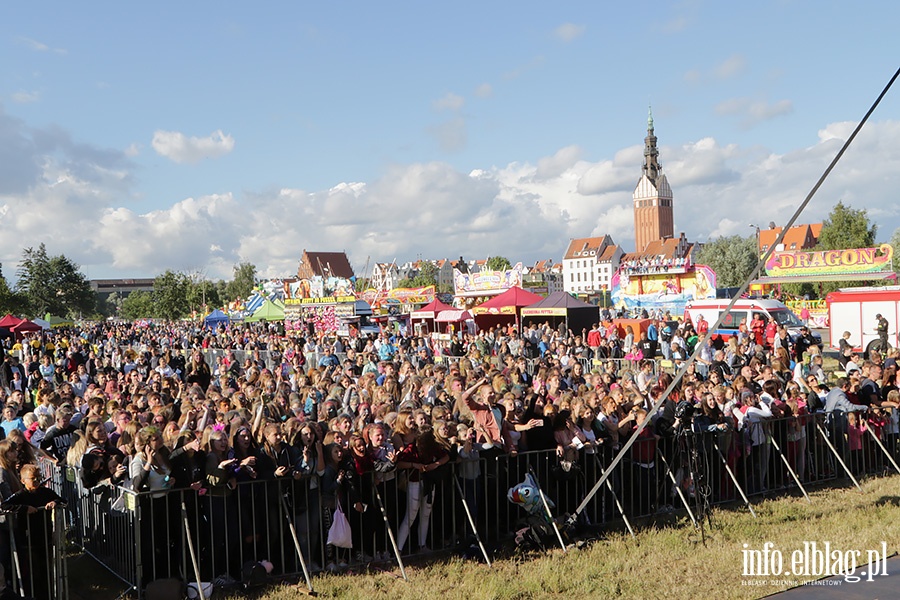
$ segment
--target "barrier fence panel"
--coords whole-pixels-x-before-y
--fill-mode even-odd
[[[556,450],[523,452],[511,455],[485,449],[477,459],[463,460],[429,473],[403,470],[358,475],[353,471],[343,472],[338,486],[335,474],[322,478],[308,476],[239,481],[197,489],[136,491],[102,485],[85,490],[77,470],[42,463],[42,472],[52,488],[68,501],[68,509],[56,512],[51,529],[60,537],[64,523],[72,527],[71,539],[138,593],[152,580],[175,577],[191,582],[195,579],[186,536],[199,556],[200,579],[224,585],[240,578],[246,564],[266,559],[274,565],[274,577],[296,577],[302,573],[300,558],[286,521],[295,525],[303,559],[312,572],[395,559],[382,508],[402,556],[452,550],[470,551],[475,541],[463,502],[475,522],[480,538],[491,544],[511,538],[528,523],[526,511],[508,501],[506,493],[532,473],[558,516],[573,512],[616,454],[616,448],[599,445],[592,454],[587,447],[558,456]],[[848,479],[835,452],[854,476],[880,475],[894,468],[886,453],[897,459],[897,435],[885,436],[882,418],[874,416],[859,419],[818,414],[767,420],[735,431],[703,432],[686,431],[673,437],[641,439],[579,516],[578,527],[610,527],[629,519],[690,507],[692,516],[702,506],[739,502],[763,494],[785,493],[809,484]],[[63,545],[40,546],[32,541],[21,546],[36,554],[23,564],[52,564],[45,585],[57,585],[65,567],[51,550]],[[337,547],[327,542],[337,506],[348,518],[351,548]],[[36,569],[19,566],[24,589],[37,589]],[[7,524],[1,530],[9,537],[17,526]],[[182,519],[182,504],[188,517]]]
[[[3,515],[3,521],[0,525],[0,559],[5,577],[12,582],[12,590],[24,597],[64,599],[69,598],[68,581],[64,552],[65,518],[65,507],[58,506],[50,510],[43,508],[29,508],[22,506],[17,510]]]

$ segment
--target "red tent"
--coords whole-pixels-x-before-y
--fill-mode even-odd
[[[424,322],[424,329],[423,334],[432,331],[436,331],[435,319],[440,312],[447,310],[453,310],[453,307],[446,304],[435,298],[432,302],[415,311],[410,314],[410,322],[420,321]]]
[[[0,328],[11,329],[17,325],[22,322],[22,319],[15,317],[10,314],[6,314],[0,321]]]
[[[11,328],[11,331],[15,333],[24,333],[29,332],[42,331],[41,326],[31,321],[26,319],[21,321],[16,325]]]
[[[410,315],[411,320],[436,319],[437,314],[445,310],[451,310],[454,308],[446,304],[435,298],[432,302],[413,312]]]
[[[475,317],[475,321],[479,328],[484,329],[493,325],[498,325],[514,321],[518,326],[521,309],[542,300],[542,296],[529,292],[517,286],[515,286],[478,306],[474,307],[471,311]]]

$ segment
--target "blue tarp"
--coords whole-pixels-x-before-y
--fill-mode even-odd
[[[211,328],[215,328],[222,324],[230,324],[230,317],[219,309],[218,308],[205,317],[204,322],[205,325]]]

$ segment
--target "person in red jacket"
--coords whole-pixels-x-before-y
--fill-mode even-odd
[[[699,314],[695,329],[698,335],[703,335],[707,334],[709,329],[709,325],[703,316]]]
[[[588,332],[586,341],[591,351],[591,356],[592,358],[596,356],[597,349],[602,345],[602,337],[598,323],[594,323],[590,332]]]
[[[765,340],[765,323],[760,313],[755,313],[751,322],[750,328],[752,333],[752,340],[757,345],[763,345]]]

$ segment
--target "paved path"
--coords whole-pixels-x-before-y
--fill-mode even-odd
[[[846,582],[843,576],[832,577],[819,580],[811,584],[804,585],[768,596],[775,600],[871,600],[879,599],[886,600],[893,600],[900,597],[900,556],[895,555],[887,560],[886,576],[875,576],[871,582],[863,575],[858,582]],[[857,567],[856,574],[860,575],[867,570],[868,565]]]

